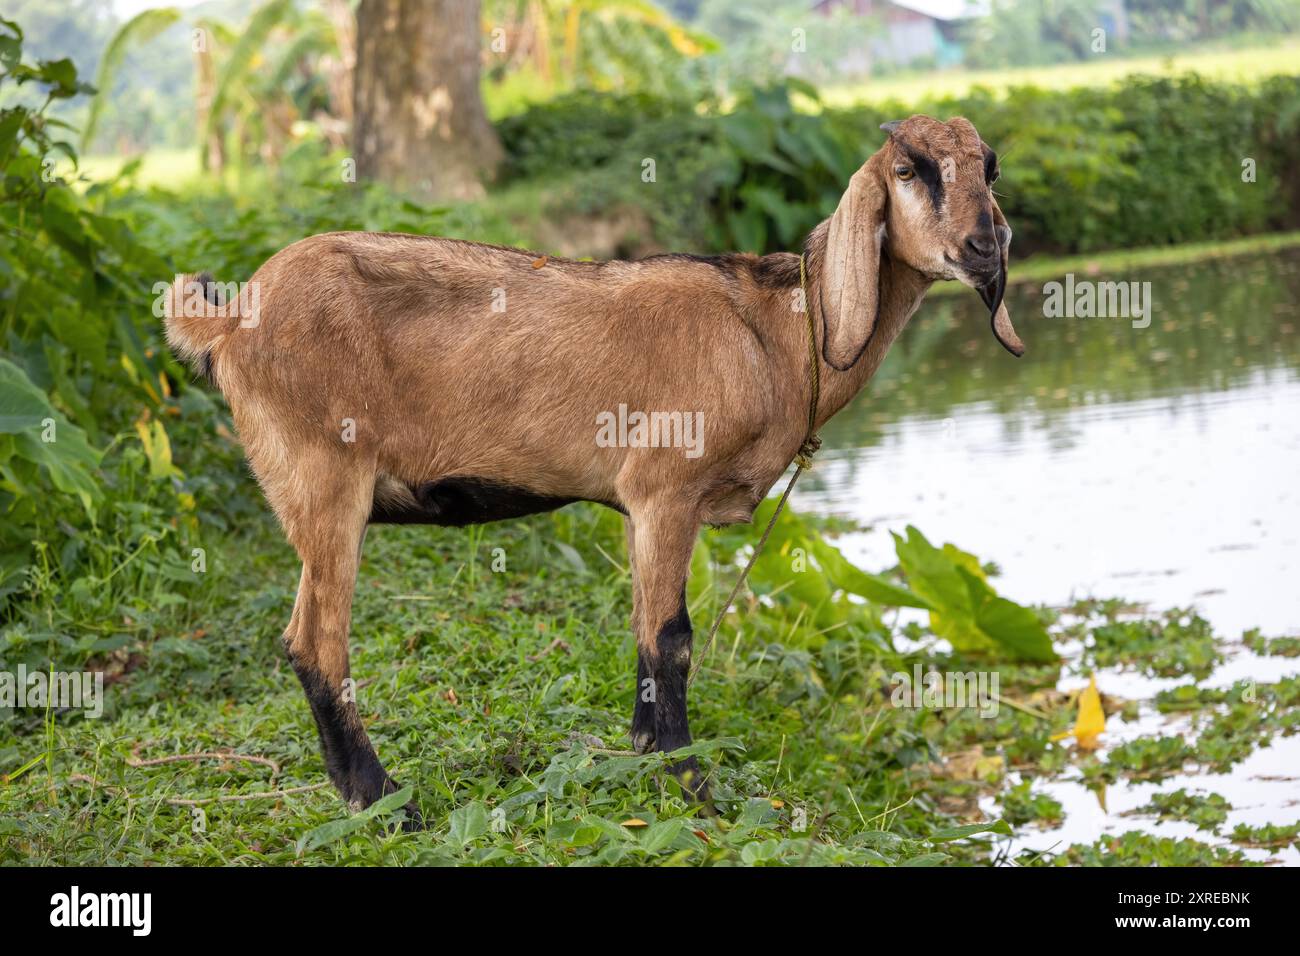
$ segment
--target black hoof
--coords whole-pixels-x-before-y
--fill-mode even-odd
[[[335,781],[342,796],[354,812],[359,812],[369,807],[382,798],[398,792],[401,788],[383,769],[377,760],[366,760],[346,773],[337,775]],[[425,828],[417,803],[411,801],[404,805],[405,816],[400,829],[408,832]]]

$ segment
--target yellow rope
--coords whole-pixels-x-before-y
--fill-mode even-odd
[[[805,438],[793,460],[796,468],[778,501],[773,513],[750,558],[718,614],[689,675],[688,684],[693,681],[726,616],[768,540],[785,506],[799,476],[812,466],[812,457],[820,448],[821,440],[815,433],[817,412],[820,395],[820,373],[817,353],[814,318],[808,304],[804,255],[799,255],[801,304],[807,318],[811,388],[808,422]]]

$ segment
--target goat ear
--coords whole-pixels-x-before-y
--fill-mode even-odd
[[[882,154],[878,153],[856,172],[830,221],[819,291],[825,325],[823,356],[832,367],[842,371],[852,367],[864,350],[875,327],[879,301],[879,268],[887,189],[881,172]]]

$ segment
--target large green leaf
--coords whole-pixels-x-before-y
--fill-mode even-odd
[[[859,613],[863,607],[852,602],[846,595],[855,595],[877,605],[927,608],[931,606],[925,599],[903,586],[855,567],[823,534],[820,529],[787,506],[773,527],[766,546],[754,565],[748,583],[755,593],[802,605],[808,609],[808,619],[821,629],[841,625]],[[775,506],[775,499],[767,499],[755,510],[754,527],[766,527]]]
[[[843,556],[841,552],[819,535],[811,544],[812,551],[819,565],[835,587],[885,606],[930,609],[930,604],[916,593],[883,577],[863,571]]]
[[[100,487],[94,476],[101,454],[89,445],[84,432],[55,410],[44,393],[32,383],[21,368],[0,357],[0,433],[13,435],[14,454],[40,467],[58,490],[78,496],[88,514],[93,515],[93,506],[101,497]]]
[[[1033,611],[998,595],[987,582],[975,558],[951,545],[937,549],[914,527],[908,526],[905,537],[894,534],[897,555],[911,588],[931,605],[931,630],[961,651],[1006,651],[1018,659],[1038,661],[1056,660],[1049,635]]]

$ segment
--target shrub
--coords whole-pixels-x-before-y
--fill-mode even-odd
[[[1218,83],[1190,74],[1174,78],[1132,77],[1112,88],[1086,88],[1057,92],[1022,86],[999,98],[987,89],[919,104],[892,103],[803,113],[792,106],[796,94],[817,103],[817,91],[797,80],[741,91],[724,112],[716,103],[690,104],[643,95],[622,98],[580,93],[529,109],[501,124],[513,178],[580,175],[585,202],[593,207],[627,201],[643,206],[668,246],[763,252],[796,248],[804,233],[833,210],[850,174],[884,141],[879,123],[919,112],[969,118],[1004,159],[998,197],[1016,232],[1016,251],[1084,252],[1230,237],[1292,227],[1300,221],[1300,190],[1294,172],[1300,159],[1300,77],[1274,77],[1254,86]],[[639,175],[645,157],[656,159],[658,189],[646,189]],[[1256,182],[1243,182],[1243,161],[1255,160]]]
[[[76,160],[72,147],[56,138],[61,124],[45,115],[48,104],[87,92],[70,60],[23,63],[21,29],[15,24],[0,20],[0,91],[40,89],[39,107],[16,95],[0,113],[0,376],[0,618],[9,626],[0,641],[0,657],[7,663],[72,642],[83,656],[98,649],[80,638],[79,625],[89,623],[91,635],[112,631],[119,611],[161,603],[186,580],[192,583],[190,538],[196,527],[196,500],[201,497],[229,515],[226,478],[187,479],[172,462],[168,431],[183,406],[215,416],[215,406],[199,393],[185,396],[184,375],[161,345],[161,328],[152,314],[153,283],[170,277],[172,266],[138,241],[125,222],[102,211],[93,192],[83,195],[56,173],[55,153]],[[18,622],[25,599],[42,594],[59,603],[59,616],[47,616],[34,632]],[[234,477],[229,466],[214,473]]]

